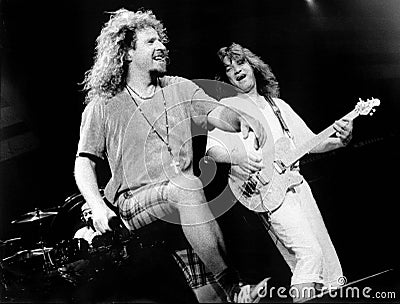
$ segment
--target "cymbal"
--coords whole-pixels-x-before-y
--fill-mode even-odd
[[[56,215],[59,212],[53,211],[45,211],[38,210],[30,212],[29,212],[19,217],[21,218],[14,220],[11,222],[12,224],[19,223],[24,223],[31,222],[35,221],[40,220],[47,217]]]
[[[21,237],[15,237],[17,238],[8,239],[4,241],[2,240],[0,240],[0,246],[10,244],[8,243],[12,243],[16,241],[20,241],[21,239]]]
[[[22,250],[17,252],[11,256],[2,259],[2,262],[15,261],[22,261],[32,257],[38,256],[42,256],[45,253],[47,253],[53,250],[53,248],[51,247],[43,247],[45,248],[30,249]]]

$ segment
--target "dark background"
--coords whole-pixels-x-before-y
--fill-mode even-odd
[[[325,155],[303,160],[303,173],[309,180],[348,279],[353,280],[387,269],[398,267],[398,231],[397,194],[399,169],[397,143],[399,138],[400,22],[400,4],[398,0],[270,1],[133,1],[77,0],[56,2],[50,1],[3,0],[1,4],[1,106],[12,108],[21,121],[1,128],[2,146],[14,137],[25,134],[34,144],[23,153],[13,149],[0,163],[1,192],[0,203],[0,240],[32,234],[31,238],[37,238],[35,224],[11,224],[12,220],[27,212],[63,205],[67,197],[78,192],[73,177],[73,167],[79,134],[79,127],[84,97],[79,84],[83,79],[84,72],[91,68],[95,40],[102,26],[110,17],[106,12],[123,7],[134,10],[142,7],[153,10],[157,17],[163,21],[171,41],[168,45],[171,59],[169,74],[194,79],[215,77],[216,50],[235,41],[250,49],[269,63],[280,84],[281,95],[309,125],[314,132],[318,132],[353,109],[359,97],[365,99],[374,96],[383,102],[373,117],[359,117],[354,124],[354,139],[348,147]],[[257,229],[246,226],[238,236],[244,243],[236,245],[238,252],[252,252],[256,258],[243,256],[242,267],[254,266],[258,275],[269,268],[273,274],[279,264],[268,242],[260,238]],[[392,276],[385,286],[399,288],[398,276]]]

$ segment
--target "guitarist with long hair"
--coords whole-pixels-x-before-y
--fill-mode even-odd
[[[283,201],[269,209],[263,205],[260,211],[259,206],[246,206],[257,212],[291,270],[292,274],[290,294],[295,302],[301,302],[312,296],[302,291],[307,290],[314,290],[324,286],[328,288],[338,286],[338,280],[342,275],[342,269],[337,255],[309,186],[299,173],[297,161],[288,171],[302,181],[287,189],[283,188]],[[234,97],[222,99],[222,103],[254,115],[262,122],[265,129],[269,129],[277,149],[277,140],[284,137],[289,141],[292,149],[315,137],[315,135],[289,105],[279,98],[279,88],[278,83],[269,66],[249,50],[234,43],[228,47],[221,48],[218,53],[221,63],[221,75],[220,79],[234,86],[236,93]],[[207,154],[217,162],[231,163],[230,181],[238,177],[251,176],[258,172],[268,172],[264,176],[239,186],[243,200],[235,195],[242,203],[255,192],[255,183],[265,183],[266,188],[274,177],[270,172],[281,169],[278,163],[273,163],[273,158],[276,151],[267,151],[255,150],[252,144],[247,145],[244,141],[242,147],[233,139],[239,139],[217,129],[209,133],[207,147]],[[351,119],[343,118],[332,125],[336,135],[326,139],[312,149],[309,153],[320,153],[346,146],[351,139],[353,124]],[[282,191],[282,187],[271,187],[269,195]],[[231,182],[231,191],[235,187],[235,183]]]

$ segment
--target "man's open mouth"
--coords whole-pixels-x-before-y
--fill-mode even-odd
[[[166,61],[166,57],[163,55],[157,55],[153,57],[153,60],[161,62],[165,62]]]
[[[246,76],[247,75],[243,74],[241,75],[240,75],[237,77],[236,78],[237,81],[240,81],[246,77]]]

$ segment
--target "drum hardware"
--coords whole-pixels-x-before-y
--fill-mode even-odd
[[[40,241],[36,244],[40,245],[40,249],[34,249],[33,252],[31,251],[32,256],[42,256],[44,265],[43,265],[45,273],[46,272],[50,271],[53,263],[49,254],[49,249],[45,245],[43,238],[43,232],[42,219],[57,215],[58,211],[52,211],[46,210],[42,211],[37,208],[34,211],[24,214],[18,219],[12,221],[11,223],[14,224],[30,223],[37,222],[39,223],[39,229]],[[49,209],[54,210],[54,208]]]
[[[48,253],[52,250],[54,249],[51,247],[42,247],[44,248],[40,248],[31,250],[30,251],[33,257],[34,256],[38,256],[43,255]]]
[[[8,251],[7,255],[0,256],[0,292],[9,297],[17,296],[26,292],[35,292],[45,288],[45,284],[62,284],[62,282],[75,286],[95,278],[110,261],[116,263],[126,256],[126,251],[117,246],[114,241],[101,243],[104,245],[97,248],[91,248],[85,240],[72,238],[77,228],[81,225],[80,212],[81,205],[85,202],[81,194],[76,194],[67,198],[62,206],[46,209],[35,209],[13,219],[12,224],[27,224],[22,226],[34,227],[36,231],[29,231],[35,236],[33,242],[29,239],[29,245],[20,245],[17,241],[24,240],[24,237],[7,240],[0,240],[0,252]],[[10,253],[10,244],[14,247]],[[46,227],[50,222],[50,230]],[[15,245],[19,245],[17,249]],[[36,229],[39,229],[37,234]]]
[[[4,257],[7,257],[11,255],[20,249],[22,249],[21,246],[21,242],[22,238],[18,237],[10,239],[3,241],[4,240],[0,240],[0,264]]]
[[[27,228],[30,238],[21,237],[6,240],[0,239],[0,302],[10,299],[24,299],[33,296],[41,298],[40,293],[57,293],[51,288],[46,290],[47,286],[61,286],[69,288],[76,286],[81,282],[95,277],[94,267],[90,265],[90,272],[80,277],[75,275],[77,269],[82,269],[89,261],[89,246],[85,240],[72,239],[80,221],[79,215],[80,207],[85,201],[79,193],[68,197],[64,205],[46,209],[35,208],[32,212],[25,213],[12,219],[11,224],[19,224],[23,229]],[[46,227],[50,223],[50,228]],[[68,272],[73,268],[73,272]]]
[[[12,243],[16,241],[20,241],[21,239],[20,237],[16,237],[16,238],[9,239],[4,241],[0,240],[0,246],[3,246],[9,244],[7,243]]]
[[[43,264],[45,274],[46,273],[48,273],[51,271],[52,267],[54,264],[51,258],[50,253],[53,248],[47,247],[45,247],[45,243],[43,241],[42,233],[40,233],[40,236],[41,240],[37,243],[41,245],[41,248],[37,249],[34,249],[35,253],[36,253],[43,256],[43,258],[44,266]],[[42,228],[41,223],[40,221],[40,232],[42,232]]]
[[[26,262],[37,257],[47,256],[53,249],[52,247],[42,247],[44,248],[31,249],[27,249],[19,251],[12,255],[3,259],[2,258],[1,264],[3,268],[6,268],[13,269],[14,265],[18,265],[22,263]],[[50,261],[50,258],[45,258],[46,261]],[[43,270],[47,270],[44,267]]]
[[[89,247],[87,240],[74,238],[69,240],[63,240],[55,245],[53,250],[50,254],[53,258],[52,264],[57,267],[61,267],[67,264],[69,264],[78,260],[85,259],[88,257]]]
[[[47,217],[56,215],[59,212],[55,211],[42,211],[36,208],[35,211],[29,212],[25,214],[24,214],[18,219],[14,220],[11,222],[12,224],[27,223],[36,221],[40,221],[42,219],[47,218]]]

